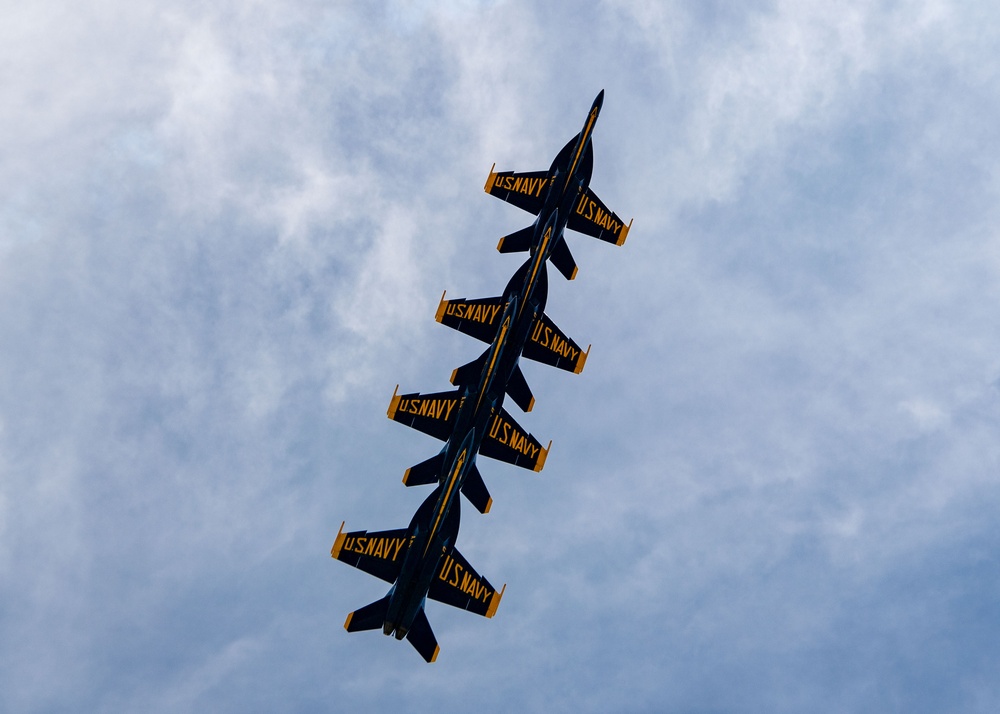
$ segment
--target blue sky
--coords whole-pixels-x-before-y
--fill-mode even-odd
[[[76,4],[44,0],[5,12],[0,42],[0,709],[17,712],[480,711],[783,712],[995,712],[1000,704],[1000,230],[1000,10],[981,2],[485,2],[356,4],[343,2]],[[341,629],[346,613],[383,595],[383,584],[328,557],[337,528],[402,528],[427,492],[399,484],[404,469],[436,453],[439,444],[384,417],[392,390],[435,392],[481,348],[432,320],[442,289],[457,298],[498,295],[521,259],[494,251],[498,237],[527,225],[529,216],[482,193],[487,170],[542,170],[578,128],[599,89],[607,92],[595,139],[594,191],[635,226],[622,249],[570,234],[580,273],[572,284],[552,273],[547,312],[570,337],[594,347],[582,376],[525,364],[538,404],[520,423],[553,448],[541,475],[482,460],[495,506],[486,517],[465,506],[459,548],[506,596],[492,621],[431,603],[427,612],[443,651],[430,667],[404,642]]]

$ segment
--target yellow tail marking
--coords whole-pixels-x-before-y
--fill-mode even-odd
[[[630,219],[629,225],[624,227],[621,231],[618,239],[616,245],[620,246],[624,243],[632,225],[633,219]]]
[[[543,448],[538,460],[533,470],[536,472],[540,472],[543,468],[548,454],[551,447],[552,443],[551,439],[547,447]]]
[[[494,171],[495,167],[495,163],[493,163],[486,183],[484,189],[486,193],[490,193],[493,186],[495,182],[497,174]]]
[[[452,385],[457,386],[456,383],[456,377],[458,372],[458,368],[455,368],[452,373],[449,380]]]
[[[409,467],[405,472],[402,479],[402,483],[405,485],[409,485],[408,484],[407,482],[409,477],[411,469]]]
[[[435,662],[437,658],[440,651],[440,647],[439,645],[435,645],[435,649],[430,660],[428,661],[431,663]]]
[[[349,626],[352,620],[354,613],[355,612],[350,612],[352,613],[349,613],[346,620],[344,624],[344,629],[349,631]]]
[[[586,352],[581,353],[578,358],[577,363],[573,371],[577,374],[581,373],[583,370],[589,354],[592,345],[588,345]]]
[[[393,419],[397,409],[400,401],[400,397],[398,394],[398,383],[394,390],[394,391],[387,413],[388,418]]]
[[[343,520],[331,551],[331,557],[336,559],[338,558],[344,543],[346,535],[343,531],[343,528],[345,523]]]
[[[532,396],[530,399],[529,405],[525,411],[527,412],[531,412],[535,403],[535,398]]]
[[[485,616],[487,618],[492,618],[494,615],[505,591],[506,584],[504,584],[500,592],[494,592],[494,593]]]
[[[574,267],[571,275],[568,280],[574,280],[577,275],[578,271],[578,267],[574,265]]]
[[[435,314],[435,320],[440,323],[442,320],[448,303],[445,299],[446,289],[442,294],[441,300]]]
[[[486,514],[490,511],[492,503],[493,502],[491,497],[490,497],[482,514]]]
[[[506,236],[502,237],[501,237],[498,243],[497,248],[498,252],[502,252],[502,247],[503,247]]]

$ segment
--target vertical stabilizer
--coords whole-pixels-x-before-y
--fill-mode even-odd
[[[423,658],[430,664],[435,661],[440,649],[425,614],[423,606],[418,611],[408,632],[406,638]]]

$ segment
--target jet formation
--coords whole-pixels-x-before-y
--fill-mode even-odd
[[[378,629],[401,640],[405,637],[428,663],[435,661],[440,650],[424,611],[427,597],[489,618],[494,615],[503,594],[473,568],[456,547],[460,521],[460,493],[482,514],[488,513],[493,501],[475,461],[481,455],[540,472],[550,450],[524,429],[503,406],[508,395],[521,411],[530,413],[536,400],[520,368],[521,357],[580,374],[590,353],[564,334],[545,313],[548,261],[569,280],[576,278],[577,266],[563,236],[566,228],[621,246],[630,228],[589,189],[593,166],[592,136],[603,102],[603,89],[594,101],[581,131],[560,150],[547,171],[520,172],[489,172],[484,191],[537,216],[532,225],[501,238],[497,248],[501,253],[526,252],[530,255],[509,280],[502,294],[492,298],[446,300],[443,294],[435,316],[436,321],[488,344],[481,356],[451,372],[453,390],[436,393],[393,393],[387,417],[445,442],[438,454],[407,469],[402,480],[406,486],[435,485],[404,530],[344,532],[342,523],[331,551],[332,557],[392,584],[385,596],[349,614],[344,627],[349,632]]]

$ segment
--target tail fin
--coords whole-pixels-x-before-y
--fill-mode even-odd
[[[481,514],[485,514],[489,512],[492,503],[492,499],[477,467],[474,463],[462,484],[461,491]]]
[[[453,385],[460,386],[476,384],[481,377],[489,352],[489,348],[478,357],[472,361],[453,370],[450,380]]]
[[[440,649],[425,614],[423,606],[418,611],[408,632],[406,638],[423,658],[430,664],[435,661]]]
[[[525,252],[530,250],[534,234],[535,227],[534,224],[501,238],[496,249],[501,253]]]
[[[435,483],[440,479],[440,471],[443,463],[444,453],[443,451],[433,457],[407,469],[403,477],[402,482],[407,486],[423,485]]]
[[[349,614],[344,625],[345,629],[349,632],[372,630],[382,628],[388,608],[390,596],[387,594],[384,598],[369,604]]]
[[[516,364],[506,385],[506,392],[524,412],[529,412],[532,410],[535,400],[528,385],[519,365]]]
[[[558,240],[554,245],[549,257],[554,266],[569,280],[573,280],[576,276],[578,269],[574,259],[563,236],[560,236]]]

